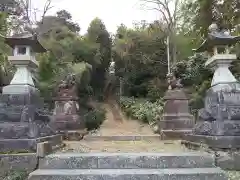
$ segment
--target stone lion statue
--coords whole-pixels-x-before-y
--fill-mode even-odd
[[[178,79],[177,80],[176,76],[171,73],[167,75],[168,88],[169,90],[174,89],[179,89],[183,87],[183,85],[181,83],[181,79],[180,78]]]

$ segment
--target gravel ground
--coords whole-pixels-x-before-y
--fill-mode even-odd
[[[182,152],[191,151],[180,144],[180,141],[91,141],[81,141],[77,142],[69,141],[65,141],[66,146],[65,147],[61,152]]]

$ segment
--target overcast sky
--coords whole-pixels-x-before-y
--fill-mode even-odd
[[[55,14],[55,12],[59,10],[64,9],[70,12],[73,16],[73,20],[79,24],[81,28],[81,34],[85,33],[90,23],[95,17],[99,17],[105,24],[109,32],[114,33],[119,25],[122,23],[129,27],[132,27],[133,22],[144,20],[151,22],[157,19],[157,14],[155,11],[147,10],[141,6],[140,0],[53,0],[53,4],[54,8],[47,14]],[[39,9],[43,9],[44,4],[45,0],[32,0],[33,5]]]

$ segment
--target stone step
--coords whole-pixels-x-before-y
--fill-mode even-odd
[[[184,139],[187,134],[191,134],[192,132],[192,130],[186,129],[179,130],[175,130],[169,129],[170,130],[163,129],[162,131],[161,129],[162,140],[179,140]]]
[[[183,169],[100,169],[78,170],[74,169],[70,170],[65,169],[43,170],[37,170],[31,173],[28,180],[86,180],[96,180],[100,179],[105,180],[131,180],[135,179],[142,180],[227,180],[227,179],[222,170],[218,168],[202,168],[188,169]]]
[[[112,136],[100,135],[88,135],[83,138],[83,139],[87,141],[100,141],[98,140],[105,141],[140,141],[144,140],[146,141],[157,140],[161,140],[161,136],[159,135],[118,135],[114,136],[110,135]]]
[[[131,169],[150,168],[154,169],[159,168],[207,168],[214,167],[214,158],[212,155],[205,153],[192,153],[188,152],[186,153],[125,153],[62,153],[52,154],[47,156],[41,160],[39,165],[39,169],[120,169]]]

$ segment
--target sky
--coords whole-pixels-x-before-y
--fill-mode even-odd
[[[71,13],[73,21],[79,24],[81,28],[81,34],[85,33],[91,21],[96,17],[100,18],[104,23],[107,29],[111,33],[115,33],[118,26],[122,23],[128,27],[132,27],[133,22],[138,22],[142,20],[146,20],[147,22],[151,22],[158,19],[158,14],[156,11],[150,10],[146,8],[143,8],[141,4],[142,4],[141,0],[51,0],[53,1],[52,5],[54,6],[48,13],[48,15],[53,15],[59,10],[64,9]],[[39,14],[41,10],[42,10],[44,6],[45,0],[32,0],[33,7],[40,9]]]

